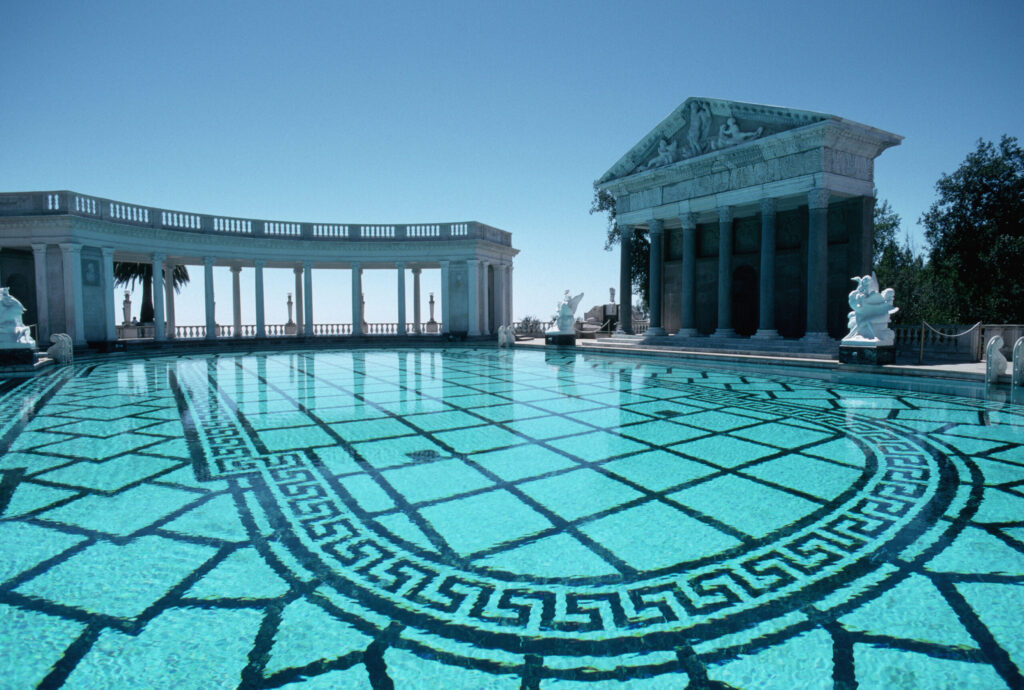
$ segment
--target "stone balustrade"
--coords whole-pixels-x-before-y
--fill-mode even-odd
[[[69,215],[93,218],[124,224],[168,230],[215,235],[292,238],[332,241],[392,241],[396,240],[439,241],[454,239],[481,239],[500,245],[511,246],[511,233],[475,221],[417,224],[379,224],[315,223],[239,218],[154,208],[61,190],[54,191],[0,194],[0,216]]]

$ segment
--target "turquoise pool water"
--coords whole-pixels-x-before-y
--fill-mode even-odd
[[[563,352],[417,349],[382,352],[359,350],[102,360],[27,381],[0,382],[0,687],[146,688],[991,688],[1024,686],[1024,406],[695,368],[690,364]]]

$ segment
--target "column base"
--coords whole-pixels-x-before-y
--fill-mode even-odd
[[[725,329],[718,329],[710,335],[710,338],[716,339],[733,338],[737,337],[736,332],[730,328]]]
[[[773,329],[760,329],[750,337],[757,339],[771,340],[780,339],[781,337],[777,330]]]
[[[697,329],[693,328],[681,328],[671,337],[675,338],[682,339],[693,337],[697,337],[698,333]]]
[[[800,340],[800,342],[819,344],[831,343],[832,339],[827,332],[810,332],[805,334]]]
[[[659,326],[649,327],[644,334],[646,336],[668,336],[667,332]]]

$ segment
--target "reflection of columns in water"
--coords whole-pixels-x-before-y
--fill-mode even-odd
[[[396,352],[399,377],[399,384],[401,392],[400,399],[404,402],[409,399],[409,395],[407,377],[407,365],[409,353],[405,351],[400,350]]]
[[[232,364],[234,387],[235,385],[235,403],[240,408],[244,408],[245,398],[245,372],[242,365],[242,358],[236,356],[230,359]]]
[[[265,385],[267,376],[266,363],[266,355],[256,355],[257,358],[256,362],[257,372],[261,385]],[[259,410],[261,415],[266,415],[268,411],[267,395],[258,395],[259,404]]]

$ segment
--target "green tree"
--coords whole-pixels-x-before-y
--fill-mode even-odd
[[[951,320],[963,323],[978,321],[993,323],[1024,323],[1024,154],[1016,138],[1004,135],[998,144],[979,139],[976,150],[970,153],[954,173],[941,175],[936,185],[939,198],[920,219],[930,246],[929,263],[933,290],[946,302]]]
[[[154,312],[152,290],[152,264],[148,263],[124,262],[114,262],[114,280],[116,285],[134,288],[135,283],[139,282],[143,288],[143,293],[139,319],[140,323],[152,323],[154,319]],[[175,293],[180,293],[182,287],[188,283],[190,279],[187,269],[184,265],[178,264],[174,267],[173,277]],[[166,266],[163,270],[164,280],[168,279]]]
[[[649,308],[649,285],[650,245],[648,232],[634,228],[630,272],[630,279],[634,294],[638,295],[644,312]],[[621,231],[617,223],[614,198],[608,191],[597,188],[596,183],[590,213],[608,213],[608,226],[604,250],[609,251],[621,243]],[[623,305],[632,301],[621,294],[619,300]]]

